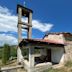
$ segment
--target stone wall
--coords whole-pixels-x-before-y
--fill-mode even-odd
[[[60,35],[52,34],[54,35],[51,34],[47,36],[46,35],[44,39],[47,40],[47,39],[50,40],[63,43],[64,41],[65,43],[65,40],[63,34],[58,34]]]
[[[66,45],[65,48],[65,60],[68,61],[72,60],[72,43],[70,43]]]

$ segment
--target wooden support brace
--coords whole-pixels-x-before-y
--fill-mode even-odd
[[[27,27],[31,27],[33,26],[29,24],[24,22],[20,22],[19,24],[29,26]]]

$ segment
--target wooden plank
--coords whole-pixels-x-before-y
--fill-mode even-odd
[[[15,66],[7,67],[3,67],[2,66],[1,71],[3,71],[9,70],[16,69],[23,67],[22,65],[19,65]]]

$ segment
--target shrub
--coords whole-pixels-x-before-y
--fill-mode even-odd
[[[17,57],[17,48],[12,46],[10,50],[10,53],[11,57]]]
[[[9,59],[10,55],[10,46],[7,44],[5,44],[2,52],[2,63],[5,64],[6,64]]]
[[[0,46],[0,59],[2,59],[2,48]]]

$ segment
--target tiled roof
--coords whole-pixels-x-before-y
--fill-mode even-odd
[[[60,41],[49,40],[39,39],[28,39],[26,40],[31,41],[42,42],[47,43],[50,44],[48,43],[60,44],[64,44],[64,42]]]
[[[38,39],[23,39],[20,44],[22,45],[25,44],[25,45],[30,43],[35,44],[43,44],[48,45],[48,44],[61,45],[65,45],[67,44],[62,41],[56,41],[50,40]]]

